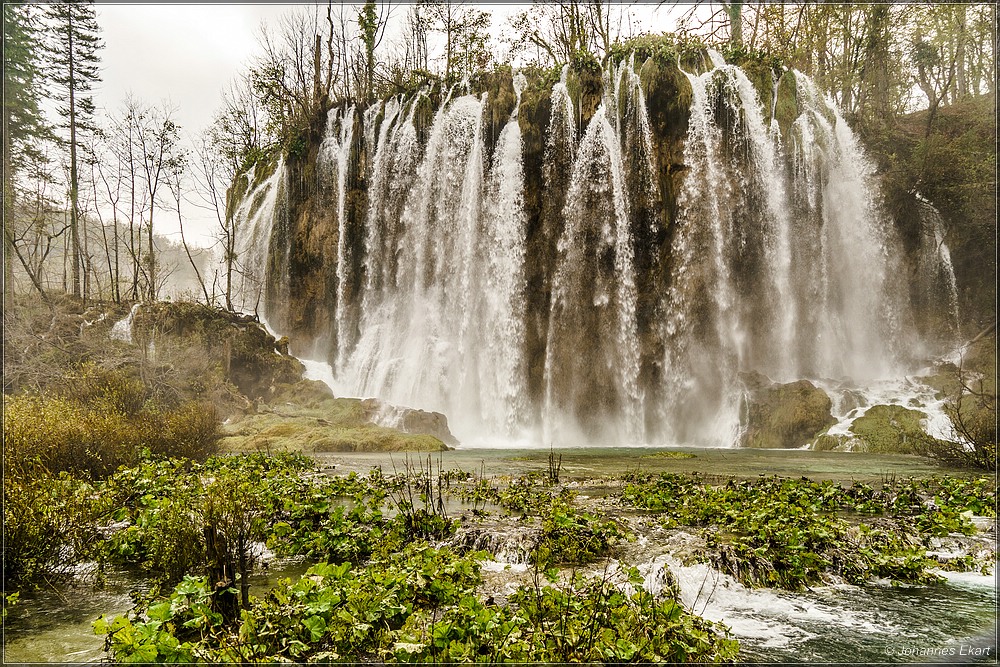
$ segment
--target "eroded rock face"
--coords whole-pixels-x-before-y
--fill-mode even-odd
[[[396,406],[372,398],[363,400],[361,406],[368,420],[375,424],[385,427],[397,429],[405,433],[417,435],[431,435],[451,447],[458,445],[458,441],[451,432],[448,423],[447,417],[441,413]]]
[[[772,383],[769,379],[758,373],[740,374],[748,392],[742,410],[743,433],[739,444],[744,447],[765,448],[799,448],[812,442],[818,434],[836,422],[831,413],[832,401],[825,392],[806,380],[783,384]]]

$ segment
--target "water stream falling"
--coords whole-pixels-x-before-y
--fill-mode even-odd
[[[643,441],[643,395],[639,386],[640,356],[636,316],[637,295],[627,177],[622,154],[621,122],[617,110],[622,77],[612,75],[614,79],[605,86],[606,96],[594,114],[576,151],[563,210],[564,224],[557,245],[557,257],[553,283],[546,362],[546,395],[551,398],[544,418],[547,436],[559,441],[579,436],[636,443]],[[580,428],[565,432],[566,423]],[[589,355],[579,354],[582,349],[589,349]]]
[[[354,131],[355,107],[352,105],[342,112],[336,110],[330,111],[326,135],[319,149],[318,168],[332,175],[331,184],[336,194],[336,218],[338,225],[337,268],[337,290],[335,312],[335,329],[338,346],[338,366],[343,365],[343,360],[352,342],[352,331],[347,294],[347,289],[350,279],[350,266],[347,254],[347,217],[345,213],[345,192]]]
[[[631,58],[604,71],[602,92],[585,104],[567,67],[528,121],[521,103],[527,83],[520,74],[496,101],[460,85],[435,97],[428,90],[368,106],[332,110],[319,152],[327,217],[336,227],[335,299],[323,331],[313,331],[316,358],[329,360],[336,392],[446,413],[462,444],[692,444],[729,447],[739,438],[743,372],[756,371],[779,383],[808,377],[862,383],[905,375],[918,347],[908,334],[912,320],[900,245],[891,220],[880,208],[873,167],[834,104],[805,75],[793,72],[798,117],[782,130],[775,119],[776,96],[766,108],[746,73],[710,50],[704,73],[684,72],[692,94],[681,156],[667,156],[637,67]],[[268,318],[282,330],[288,299],[288,257],[280,258],[292,223],[267,220],[282,217],[283,164],[248,195],[241,206],[250,273],[287,281],[285,288],[268,287]],[[928,215],[919,273],[947,294],[949,319],[957,322],[957,293],[941,225]]]
[[[236,231],[236,249],[237,264],[234,268],[234,288],[233,301],[235,306],[247,312],[256,312],[265,297],[264,292],[268,277],[268,269],[273,243],[272,233],[276,222],[281,222],[280,217],[283,202],[287,194],[287,173],[284,160],[280,158],[271,175],[249,190],[242,199],[233,217]],[[255,181],[255,172],[250,172],[248,179],[251,184]]]
[[[941,313],[945,321],[943,327],[946,339],[953,342],[959,339],[959,313],[957,284],[949,248],[945,241],[945,227],[943,218],[936,207],[917,193],[916,197],[920,204],[921,224],[920,252],[918,258],[917,274],[920,279],[919,295],[934,312]]]

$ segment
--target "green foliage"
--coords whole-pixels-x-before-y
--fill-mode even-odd
[[[868,409],[864,415],[854,420],[850,429],[863,444],[858,450],[877,453],[923,454],[927,451],[927,443],[933,440],[922,430],[921,421],[927,417],[923,412],[909,409],[896,405],[875,405]]]
[[[627,504],[661,513],[661,520],[667,527],[688,526],[705,528],[712,563],[746,584],[796,589],[821,581],[828,573],[859,584],[877,576],[903,582],[927,583],[936,579],[927,569],[938,565],[926,556],[925,545],[928,538],[955,532],[970,534],[974,531],[967,514],[977,512],[992,516],[997,491],[988,478],[965,480],[952,478],[887,482],[880,490],[861,483],[846,488],[828,481],[784,480],[775,477],[739,482],[731,479],[723,486],[711,487],[696,476],[665,474],[657,478],[637,479],[626,485],[620,498]],[[839,515],[874,514],[886,516],[893,530],[852,522]]]
[[[572,71],[578,74],[588,73],[593,74],[600,75],[602,70],[600,62],[595,55],[588,50],[584,49],[579,49],[573,52],[570,63]]]
[[[287,505],[300,494],[305,484],[300,475],[309,463],[305,458],[289,455],[271,457],[256,455],[211,458],[201,466],[185,460],[151,460],[133,468],[124,468],[108,479],[102,490],[112,518],[127,525],[113,533],[103,544],[98,560],[102,564],[138,566],[167,582],[179,581],[186,573],[225,566],[230,574],[240,573],[242,583],[252,567],[251,543],[265,541],[269,536],[287,530]]]
[[[86,557],[99,535],[94,525],[96,514],[91,498],[94,489],[87,483],[64,474],[59,476],[17,474],[8,466],[3,479],[3,582],[5,590],[28,587],[43,581],[54,581],[68,574],[73,565]]]
[[[652,58],[658,65],[676,65],[679,52],[683,48],[675,35],[665,33],[661,35],[642,35],[623,42],[617,42],[611,46],[607,57],[610,62],[618,63],[629,58],[634,54],[636,66],[640,66],[647,60]]]
[[[532,563],[544,568],[554,564],[571,565],[590,563],[610,554],[613,546],[626,535],[615,522],[603,519],[590,513],[575,511],[564,500],[557,498],[553,502],[548,512],[543,515],[541,536],[531,555]]]
[[[506,606],[480,600],[474,593],[481,581],[476,554],[462,557],[425,546],[413,546],[363,568],[319,563],[294,582],[285,579],[264,598],[255,600],[239,621],[228,625],[211,612],[210,591],[204,580],[184,579],[166,599],[145,600],[127,616],[96,622],[94,631],[108,635],[113,658],[124,661],[138,655],[163,661],[181,651],[191,659],[214,661],[311,660],[423,662],[476,661],[560,662],[565,661],[723,661],[735,658],[737,643],[720,637],[714,625],[688,613],[674,599],[658,600],[641,589],[631,592],[642,577],[630,570],[631,587],[621,588],[607,579],[574,578],[571,591],[552,586],[519,588]]]

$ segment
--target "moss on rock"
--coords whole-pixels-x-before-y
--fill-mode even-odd
[[[338,423],[320,417],[273,412],[249,415],[235,423],[224,427],[220,447],[224,451],[239,452],[266,451],[270,452],[287,451],[307,453],[330,452],[351,452],[442,451],[448,448],[440,440],[428,435],[409,434],[393,429],[371,424],[354,424],[349,421]],[[357,399],[331,399],[335,401],[349,401]],[[344,406],[348,412],[351,406]]]
[[[756,373],[743,378],[748,387],[749,398],[744,405],[744,431],[740,446],[756,448],[797,448],[813,441],[820,432],[836,422],[831,413],[832,401],[823,390],[804,380],[786,384],[765,384],[766,379]]]
[[[873,453],[922,454],[926,452],[928,443],[931,439],[922,428],[921,421],[926,418],[926,414],[917,410],[912,410],[899,405],[875,405],[867,410],[864,415],[858,418],[852,423],[850,430],[856,437],[852,442],[852,450]]]
[[[794,72],[786,71],[780,78],[778,82],[777,97],[773,115],[778,124],[782,137],[787,137],[793,123],[799,114],[797,96],[797,89]]]

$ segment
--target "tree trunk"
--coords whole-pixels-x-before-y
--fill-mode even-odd
[[[966,56],[967,26],[967,6],[963,4],[953,6],[957,13],[958,24],[957,28],[955,58],[956,62],[956,87],[957,97],[956,101],[969,95],[969,87],[967,77],[965,60]]]
[[[68,89],[69,101],[70,159],[70,204],[72,268],[73,294],[77,297],[81,296],[80,257],[80,242],[78,228],[78,184],[77,161],[76,119],[75,96],[75,66],[74,57],[72,11],[68,13],[69,83]]]
[[[729,20],[730,32],[730,43],[734,46],[742,46],[742,20],[741,16],[743,1],[739,0],[740,1],[723,2]]]

